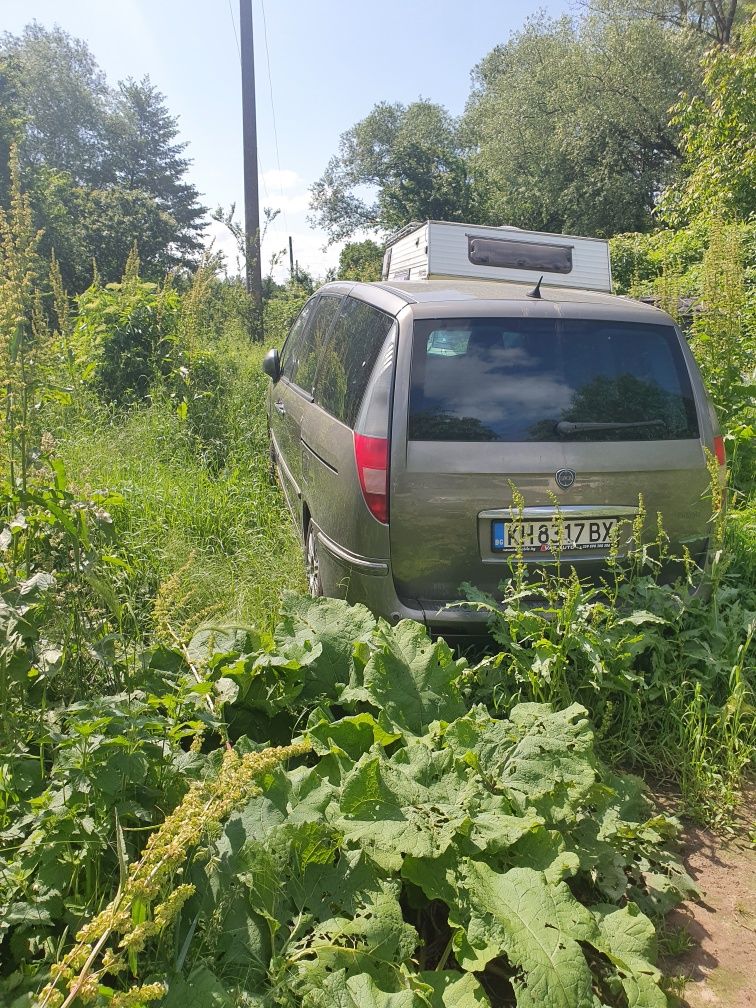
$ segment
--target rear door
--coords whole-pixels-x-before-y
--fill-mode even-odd
[[[553,560],[556,540],[561,540],[561,557],[584,575],[598,577],[604,572],[612,535],[626,549],[641,495],[653,529],[659,510],[674,545],[686,544],[698,555],[705,546],[708,482],[694,397],[678,335],[672,325],[593,318],[563,318],[561,305],[545,304],[524,317],[467,317],[415,320],[402,368],[409,391],[395,397],[390,526],[392,567],[399,595],[431,602],[457,599],[464,580],[492,592],[508,572],[508,566],[519,549],[527,563]],[[511,513],[520,494],[521,515]]]
[[[358,554],[383,557],[386,551],[385,527],[379,525],[365,509],[355,466],[354,426],[377,359],[394,322],[392,316],[354,297],[346,297],[341,311],[332,328],[328,344],[320,358],[315,384],[313,405],[308,412],[302,428],[304,480],[308,506],[315,523],[336,544]]]
[[[323,294],[308,302],[297,320],[286,345],[282,363],[282,376],[274,388],[271,415],[271,427],[275,443],[283,485],[291,508],[299,524],[302,520],[301,496],[302,482],[302,455],[301,430],[304,415],[311,403],[316,371],[330,328],[339,309],[342,298],[336,295]]]

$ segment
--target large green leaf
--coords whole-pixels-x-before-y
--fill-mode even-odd
[[[435,752],[415,741],[389,759],[379,755],[367,755],[361,758],[345,779],[341,795],[340,812],[334,821],[348,842],[367,846],[385,865],[399,868],[403,856],[432,857],[441,854],[451,844],[456,833],[470,834],[473,826],[469,804],[479,787],[452,758],[449,752]]]
[[[326,976],[319,987],[308,990],[302,1001],[302,1008],[419,1008],[422,1004],[411,990],[388,992],[381,990],[370,975],[364,973],[349,977],[345,969]]]
[[[326,718],[319,708],[311,718],[307,730],[308,737],[312,740],[315,751],[321,753],[335,752],[343,754],[355,760],[368,751],[375,745],[387,746],[401,738],[401,732],[384,727],[371,713],[365,712],[332,721]]]
[[[508,721],[492,721],[481,730],[479,740],[474,750],[481,772],[490,785],[512,796],[523,809],[529,805],[545,817],[548,823],[562,824],[575,821],[577,811],[583,798],[588,794],[596,779],[596,767],[593,752],[593,736],[584,708],[575,704],[557,713],[545,704],[526,703],[515,706]]]
[[[454,910],[455,923],[459,921],[460,911],[468,917],[456,957],[465,969],[478,971],[497,956],[505,955],[518,972],[513,981],[518,1008],[593,1008],[592,974],[578,942],[596,943],[599,937],[598,927],[590,911],[576,900],[565,883],[550,884],[543,873],[527,868],[514,868],[500,875],[484,864],[469,863],[466,874],[466,898],[463,906]]]
[[[429,992],[424,992],[432,1008],[475,1008],[488,1007],[490,1003],[477,979],[470,973],[462,974],[451,971],[426,971],[418,974],[419,981],[430,988]]]
[[[465,712],[456,681],[466,665],[465,660],[455,660],[449,646],[442,640],[431,642],[423,625],[405,619],[392,628],[381,622],[374,634],[374,651],[364,670],[364,697],[396,724],[418,735],[435,720],[451,721]]]
[[[327,977],[341,969],[350,977],[368,973],[383,991],[395,991],[403,985],[403,964],[409,960],[418,942],[417,931],[405,922],[399,902],[400,886],[397,882],[380,881],[376,891],[368,892],[348,916],[335,916],[315,924],[310,933],[286,949],[295,971],[292,977],[294,988],[301,992],[322,987]]]
[[[352,657],[357,643],[369,641],[376,625],[375,617],[363,605],[350,605],[343,600],[328,598],[318,598],[289,594],[284,599],[279,622],[274,633],[280,654],[287,654],[291,649],[318,648],[318,654],[307,665],[300,699],[311,700],[323,696],[335,701],[347,686],[352,676]]]
[[[628,1008],[666,1008],[668,1001],[659,986],[660,974],[652,962],[656,955],[656,938],[653,923],[632,903],[620,909],[614,906],[604,905],[593,907],[593,912],[598,921],[601,937],[600,948],[611,960],[617,969],[620,983],[627,999]]]

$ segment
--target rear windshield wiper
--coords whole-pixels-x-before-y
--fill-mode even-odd
[[[560,435],[564,435],[584,431],[593,431],[645,427],[659,425],[664,425],[665,421],[658,419],[653,420],[632,422],[577,422],[561,421],[556,424],[556,430]]]

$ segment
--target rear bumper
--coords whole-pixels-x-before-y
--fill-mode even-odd
[[[486,635],[490,613],[469,608],[460,600],[451,601],[401,598],[397,593],[389,560],[362,557],[342,547],[317,529],[320,553],[321,581],[326,595],[345,598],[352,603],[361,603],[377,615],[394,624],[402,619],[411,619],[425,624],[434,635],[457,637],[481,637]],[[710,590],[708,574],[711,559],[705,545],[694,558],[703,570],[691,594],[706,599]],[[683,567],[675,565],[674,574],[671,568],[660,580],[669,582],[683,575]]]
[[[393,624],[402,619],[411,619],[426,624],[434,633],[465,636],[486,634],[487,614],[465,608],[458,603],[400,598],[396,591],[388,560],[364,557],[356,554],[330,539],[321,529],[317,528],[317,535],[320,548],[320,575],[325,593],[330,596],[343,597],[353,603],[361,603]]]

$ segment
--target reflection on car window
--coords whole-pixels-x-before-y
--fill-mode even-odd
[[[391,317],[363,302],[347,296],[344,306],[333,327],[329,342],[318,368],[315,390],[315,401],[330,413],[349,426],[353,426],[375,362],[393,321]]]
[[[331,327],[341,305],[343,297],[331,295],[321,295],[313,318],[299,347],[297,366],[292,381],[305,391],[312,394],[318,365],[323,354]]]
[[[281,373],[287,379],[292,380],[299,364],[301,345],[318,298],[313,298],[305,304],[293,325],[282,349],[281,358]]]
[[[693,438],[699,436],[692,391],[674,329],[668,326],[593,320],[517,319],[451,319],[446,326],[430,320],[417,320],[414,329],[409,426],[409,438],[415,440],[484,441],[627,441]],[[592,430],[556,429],[561,420],[573,423],[641,425]]]
[[[434,329],[427,338],[426,352],[430,355],[445,356],[454,356],[466,353],[469,336],[469,331],[448,329]]]

